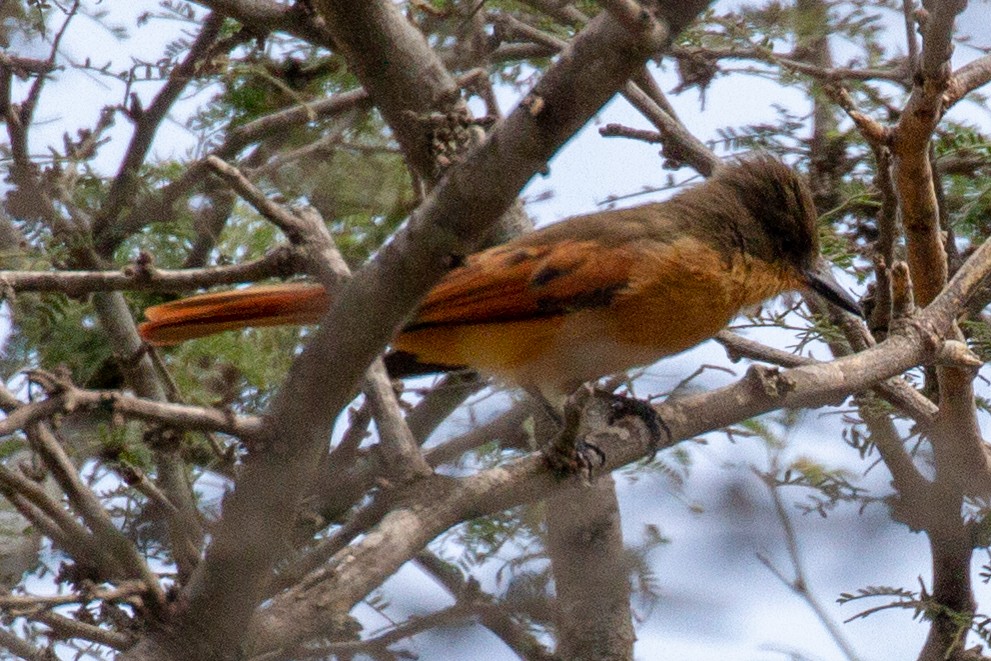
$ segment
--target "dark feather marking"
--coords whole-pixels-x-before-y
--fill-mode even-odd
[[[611,305],[617,293],[626,287],[626,283],[618,283],[609,286],[584,292],[579,295],[566,298],[544,298],[538,299],[538,307],[541,312],[540,316],[563,314],[588,309],[606,307]]]
[[[435,363],[422,362],[412,353],[398,350],[387,353],[383,360],[390,378],[394,379],[431,374],[443,373],[465,369],[460,365],[446,365]]]
[[[494,316],[484,319],[476,319],[468,321],[448,321],[414,322],[403,328],[403,332],[413,332],[432,328],[464,326],[519,322],[549,318],[587,309],[606,307],[611,305],[616,295],[627,286],[625,282],[581,293],[580,295],[563,298],[545,297],[537,300],[537,309],[522,311],[516,314],[506,314]]]
[[[531,280],[532,284],[539,287],[544,286],[548,284],[555,279],[568,274],[574,272],[575,268],[564,268],[547,265],[534,274]]]
[[[525,250],[516,250],[507,256],[506,265],[509,266],[515,266],[525,262],[532,257],[529,252]]]

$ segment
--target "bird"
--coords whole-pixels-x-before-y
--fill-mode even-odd
[[[740,312],[788,290],[814,292],[842,310],[863,317],[860,305],[837,283],[820,252],[816,211],[809,187],[801,175],[775,157],[758,153],[721,166],[712,177],[663,201],[571,217],[466,257],[437,283],[393,341],[385,364],[398,375],[469,368],[494,376],[538,395],[553,410],[562,411],[568,396],[584,384],[682,352],[716,335]],[[147,308],[139,333],[150,345],[166,345],[246,326],[317,323],[330,308],[331,298],[322,285],[294,282],[203,294]]]

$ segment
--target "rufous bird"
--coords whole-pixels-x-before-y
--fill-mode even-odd
[[[540,394],[557,409],[583,383],[653,362],[701,343],[723,329],[740,311],[788,290],[813,291],[841,309],[862,316],[860,306],[837,283],[820,253],[815,209],[807,184],[791,168],[768,156],[755,156],[724,166],[710,179],[663,202],[572,217],[467,257],[432,289],[393,342],[389,367],[453,369],[468,367],[495,376]],[[150,345],[167,345],[218,332],[253,326],[317,323],[331,304],[327,291],[317,284],[289,283],[199,295],[148,308],[139,332]]]

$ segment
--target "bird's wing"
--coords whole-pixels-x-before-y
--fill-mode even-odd
[[[466,264],[449,273],[429,294],[406,331],[442,326],[513,322],[552,316],[583,309],[607,306],[628,287],[636,254],[635,248],[629,244],[607,247],[594,240],[559,240],[543,244],[514,244],[493,248],[469,257]]]

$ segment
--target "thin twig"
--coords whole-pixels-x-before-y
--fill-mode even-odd
[[[217,174],[223,178],[242,198],[250,204],[263,216],[282,230],[293,244],[302,243],[311,229],[310,224],[270,199],[259,189],[236,167],[215,156],[210,155],[205,160],[206,164]]]
[[[142,581],[133,580],[123,581],[112,587],[91,586],[79,592],[54,595],[18,595],[10,594],[0,595],[0,608],[12,615],[30,614],[42,610],[66,604],[87,604],[93,601],[121,601],[140,596],[148,590]]]
[[[151,598],[149,605],[158,610],[165,607],[166,597],[159,580],[131,542],[114,524],[95,493],[82,481],[74,465],[54,435],[47,427],[39,424],[28,429],[28,434],[34,448],[41,455],[42,459],[65,494],[72,508],[83,520],[93,533],[97,544],[105,551],[111,553],[118,564],[133,578],[141,579],[145,584]]]
[[[776,569],[767,557],[757,554],[760,561],[793,592],[806,602],[840,650],[849,661],[859,661],[860,658],[850,643],[811,590],[808,581],[798,537],[781,497],[780,490],[773,482],[778,469],[776,457],[773,457],[769,475],[758,475],[767,488],[771,496],[775,511],[785,537],[786,547],[794,578],[788,579],[780,570]]]
[[[92,641],[112,648],[116,650],[125,650],[132,646],[135,638],[133,634],[115,632],[96,625],[87,624],[58,614],[50,611],[30,615],[29,619],[42,623],[52,629],[54,637],[62,639],[71,639],[75,638]]]
[[[148,263],[139,263],[117,271],[0,271],[0,286],[15,291],[40,291],[61,292],[71,297],[98,291],[138,291],[175,292],[255,281],[272,277],[287,277],[302,272],[303,261],[295,248],[284,246],[274,249],[260,259],[242,264],[212,266],[187,269],[159,269]]]
[[[199,63],[212,52],[211,47],[219,36],[225,17],[218,13],[210,13],[204,20],[200,31],[183,60],[173,68],[166,83],[158,92],[149,107],[143,110],[137,119],[131,139],[116,175],[113,180],[93,229],[97,244],[103,244],[103,250],[114,245],[107,241],[106,235],[114,233],[116,223],[122,209],[131,203],[139,184],[138,170],[145,159],[160,125],[187,85],[197,76]],[[231,49],[237,44],[230,43]]]
[[[85,390],[73,387],[70,391],[59,393],[39,402],[27,403],[11,413],[0,424],[0,437],[14,433],[35,423],[51,418],[59,413],[83,409],[108,410],[120,415],[180,429],[223,432],[250,442],[261,434],[264,424],[262,418],[255,416],[237,416],[229,412],[216,409],[158,401],[126,395],[118,391]]]

